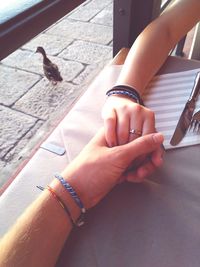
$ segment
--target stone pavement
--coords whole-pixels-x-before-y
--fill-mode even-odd
[[[103,67],[112,57],[112,0],[88,0],[67,15],[42,33],[0,62],[0,171],[0,186],[6,181],[19,165],[23,161],[29,156],[34,146],[53,128],[64,113],[85,89],[89,83]],[[37,47],[42,45],[45,49],[49,58],[58,65],[64,81],[54,86],[44,77],[42,67],[42,55],[34,53]]]

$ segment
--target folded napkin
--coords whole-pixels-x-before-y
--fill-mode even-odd
[[[200,144],[200,134],[194,133],[188,130],[185,136],[180,143],[176,146],[171,146],[170,143],[171,138],[174,132],[179,119],[193,87],[196,75],[200,70],[199,68],[192,70],[155,76],[150,83],[146,91],[147,92],[143,97],[145,105],[146,106],[151,109],[155,112],[156,122],[156,127],[157,131],[162,132],[165,137],[164,145],[166,149],[170,149],[175,148],[188,146],[198,144]],[[194,113],[200,109],[200,96],[196,103],[196,107]]]

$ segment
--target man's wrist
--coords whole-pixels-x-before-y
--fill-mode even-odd
[[[70,212],[72,218],[75,223],[80,216],[81,212],[81,211],[79,207],[76,204],[71,196],[63,187],[60,182],[56,179],[54,179],[51,183],[50,185],[54,190],[59,197],[61,198],[64,203],[68,208]]]

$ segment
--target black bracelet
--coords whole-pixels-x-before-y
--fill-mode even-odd
[[[138,99],[135,94],[122,90],[113,90],[111,91],[110,91],[106,93],[108,95],[106,96],[117,95],[124,95],[134,100],[139,104],[140,104]]]
[[[135,100],[138,104],[143,105],[144,105],[143,101],[140,96],[136,89],[133,88],[133,87],[125,85],[119,85],[115,86],[111,89],[106,92],[107,97],[108,96],[116,94],[124,95],[129,97],[130,98]]]
[[[140,97],[140,96],[138,92],[135,88],[128,85],[117,85],[115,86],[110,90],[115,89],[120,89],[124,90],[124,89],[128,91],[134,92],[137,96],[139,99]]]

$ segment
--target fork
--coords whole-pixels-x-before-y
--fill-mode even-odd
[[[191,121],[190,128],[193,132],[200,132],[200,110],[196,112],[193,116]]]

